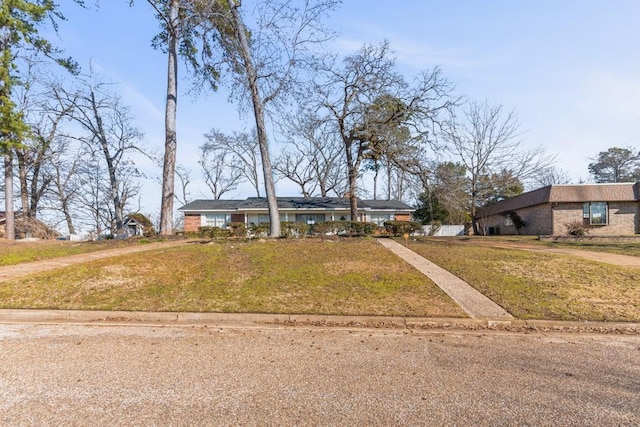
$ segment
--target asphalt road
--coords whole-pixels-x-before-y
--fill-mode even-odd
[[[393,330],[288,328],[246,328],[47,325],[31,324],[1,324],[0,329],[0,425],[155,425],[170,426],[217,425],[477,425],[573,425],[577,426],[640,425],[640,336],[577,334],[520,334],[501,332],[452,332]]]

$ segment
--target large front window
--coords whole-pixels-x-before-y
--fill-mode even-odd
[[[300,223],[304,223],[312,225],[320,222],[324,222],[325,220],[325,214],[296,214],[296,217],[295,222]]]
[[[608,224],[608,204],[605,202],[587,202],[583,204],[583,218],[591,225],[604,225]]]
[[[370,222],[374,223],[381,227],[384,225],[384,222],[390,221],[394,220],[394,215],[389,213],[371,213],[370,216]]]
[[[202,223],[203,226],[217,227],[221,228],[225,228],[227,223],[230,222],[230,215],[223,213],[216,214],[208,214],[204,215]]]

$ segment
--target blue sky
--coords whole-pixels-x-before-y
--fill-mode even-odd
[[[326,24],[341,34],[329,47],[344,55],[353,53],[364,43],[379,43],[387,39],[395,53],[399,69],[409,78],[422,70],[439,66],[460,93],[472,99],[502,104],[506,110],[515,109],[521,125],[523,146],[544,146],[549,153],[558,155],[557,166],[568,172],[574,182],[589,179],[587,168],[590,158],[612,146],[640,146],[640,60],[636,52],[640,36],[640,1],[546,0],[459,0],[419,1],[345,0]],[[116,82],[125,103],[131,106],[139,126],[146,133],[146,143],[160,151],[163,143],[164,96],[166,73],[165,55],[150,48],[150,40],[159,28],[146,1],[140,0],[130,9],[128,0],[101,0],[99,9],[82,10],[69,0],[60,0],[61,6],[69,21],[61,23],[57,44],[87,69],[90,61],[104,78]],[[197,160],[197,148],[203,141],[202,135],[214,127],[228,132],[251,128],[251,118],[239,118],[235,104],[228,104],[226,92],[203,94],[197,100],[188,94],[189,84],[183,80],[180,84],[178,119],[179,137],[178,161],[192,168],[194,181],[201,181]],[[150,180],[145,191],[145,212],[155,213],[160,189]],[[193,197],[206,196],[204,187],[197,185],[192,188]],[[295,189],[279,183],[279,192],[293,195]],[[230,196],[244,197],[252,194],[248,189]],[[251,7],[251,0],[244,0],[244,7]]]

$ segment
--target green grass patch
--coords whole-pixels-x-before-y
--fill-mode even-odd
[[[280,313],[445,317],[465,317],[464,312],[429,280],[392,254],[372,239],[346,239],[338,241],[309,239],[295,240],[270,240],[262,242],[217,242],[184,246],[111,258],[31,276],[23,279],[0,283],[0,307],[5,308],[34,308],[165,311]]]
[[[465,244],[451,240],[428,239],[423,241],[409,242],[409,248],[461,278],[500,305],[517,318],[530,319],[581,320],[604,321],[640,321],[640,269],[615,266],[559,255]]]

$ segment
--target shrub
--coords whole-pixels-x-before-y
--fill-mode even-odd
[[[422,230],[422,226],[420,223],[412,221],[384,221],[384,226],[387,231],[394,236],[400,236],[405,233],[412,234]]]
[[[198,233],[200,237],[207,237],[213,239],[228,238],[231,234],[231,229],[223,229],[219,227],[206,226],[198,227]]]
[[[429,222],[430,227],[428,233],[429,236],[435,236],[441,228],[442,226],[442,222],[437,220],[436,220]]]
[[[585,225],[583,221],[579,220],[576,220],[569,223],[566,223],[565,226],[567,230],[567,234],[571,236],[578,237],[583,237],[589,232],[589,228]]]
[[[344,227],[337,225],[345,221],[325,221],[323,222],[319,222],[312,225],[310,230],[312,234],[320,236],[331,235],[339,234],[338,231]]]
[[[262,223],[254,224],[256,223],[251,223],[249,227],[249,232],[251,236],[256,237],[267,237],[270,231],[270,223]]]
[[[231,222],[227,225],[230,231],[230,235],[233,237],[247,237],[247,227],[245,223],[241,222]]]
[[[310,230],[311,226],[305,223],[295,222],[281,222],[281,237],[286,238],[295,237],[299,238],[305,236]]]
[[[315,234],[320,236],[329,234],[351,236],[363,236],[372,235],[378,227],[377,224],[369,222],[347,221],[327,221],[323,222],[320,222],[312,226],[312,232]]]
[[[526,225],[525,221],[521,218],[517,212],[513,211],[509,211],[505,213],[505,217],[510,218],[510,219],[514,226],[516,230],[516,233],[519,235]]]

